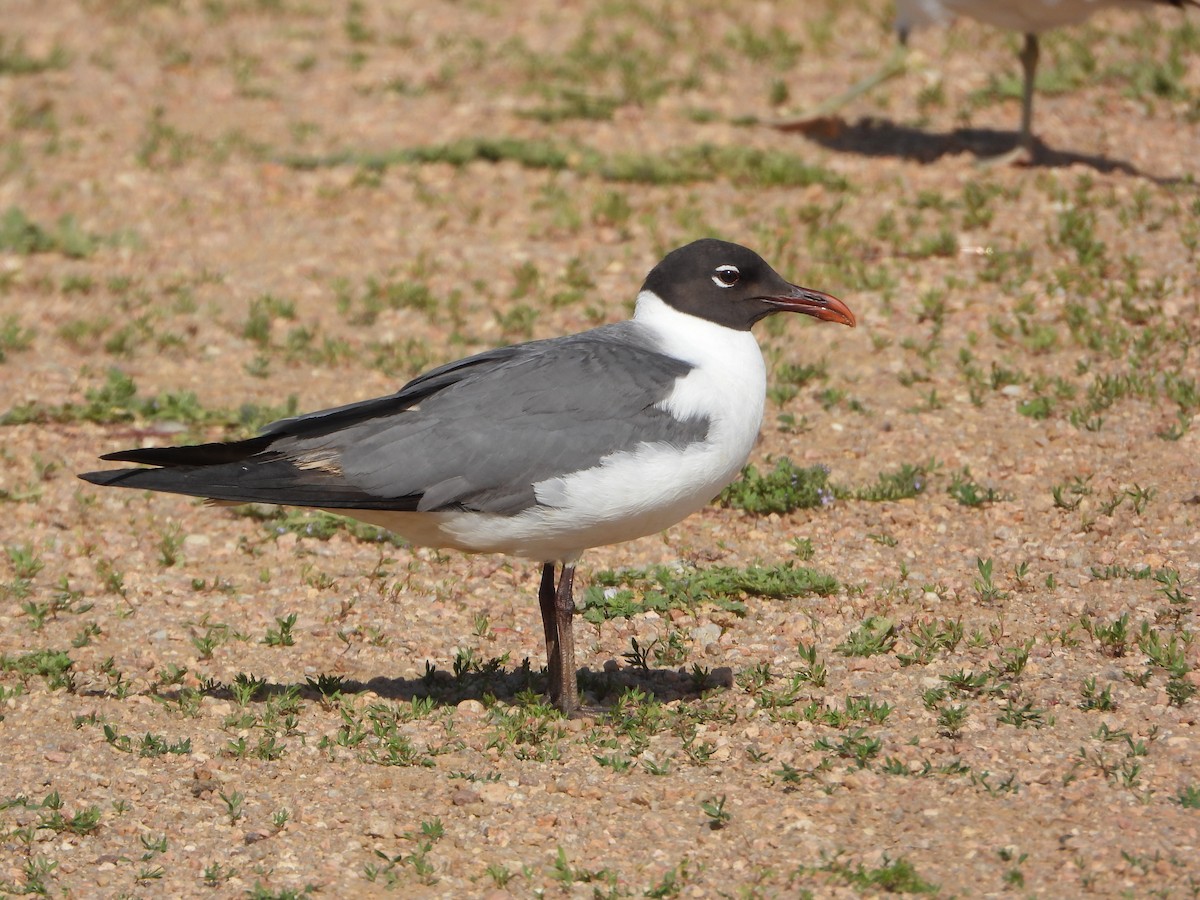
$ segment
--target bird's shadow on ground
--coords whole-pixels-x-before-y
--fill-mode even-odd
[[[319,700],[337,695],[348,696],[370,692],[385,701],[408,703],[430,700],[435,707],[455,706],[467,700],[476,700],[488,705],[497,700],[507,703],[523,702],[523,698],[539,697],[546,692],[547,680],[544,670],[532,671],[527,660],[516,668],[492,668],[482,671],[453,672],[433,669],[424,677],[410,678],[376,677],[364,682],[327,676],[311,679],[302,684],[287,684],[264,681],[255,686],[250,699],[259,700],[294,692]],[[732,686],[732,672],[727,669],[685,671],[674,669],[644,669],[637,667],[624,667],[611,671],[578,670],[578,681],[585,706],[605,706],[617,702],[627,691],[636,690],[646,697],[661,702],[699,698],[709,689]],[[238,700],[237,685],[217,684],[206,686],[202,693],[219,699]]]
[[[833,151],[877,158],[894,157],[929,165],[945,156],[971,153],[983,164],[1016,148],[1018,135],[1011,131],[975,128],[958,128],[948,132],[933,132],[875,117],[866,117],[851,123],[833,116],[799,122],[778,124],[777,129],[789,133],[800,133],[809,139]],[[1163,177],[1142,171],[1129,162],[1100,155],[1051,148],[1037,140],[1034,157],[1028,164],[1036,168],[1058,168],[1082,165],[1103,173],[1119,172],[1165,184],[1181,182],[1181,177]]]

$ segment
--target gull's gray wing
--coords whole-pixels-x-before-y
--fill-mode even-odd
[[[393,395],[279,421],[247,441],[125,451],[103,457],[159,467],[87,473],[80,476],[93,483],[188,494],[221,500],[349,509],[435,510],[464,509],[512,515],[535,504],[534,483],[593,466],[610,454],[657,442],[683,446],[706,438],[709,424],[706,419],[677,420],[660,405],[692,366],[659,352],[635,323],[623,322],[580,334],[493,350],[442,366],[414,379]]]

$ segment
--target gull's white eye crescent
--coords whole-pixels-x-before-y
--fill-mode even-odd
[[[734,286],[740,280],[740,273],[737,267],[732,265],[722,265],[717,267],[714,273],[711,277],[713,282],[718,286],[724,288],[728,288]]]

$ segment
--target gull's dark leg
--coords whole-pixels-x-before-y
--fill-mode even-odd
[[[573,619],[575,608],[573,597],[573,580],[576,567],[572,564],[564,564],[560,577],[555,597],[556,626],[559,644],[558,648],[559,658],[557,696],[557,706],[564,714],[569,715],[578,707],[578,688],[573,635]],[[552,681],[552,700],[555,687]]]
[[[551,562],[543,564],[539,593],[539,605],[543,623],[547,662],[547,677],[549,694],[552,703],[559,705],[562,665],[556,604],[555,573],[555,564]]]

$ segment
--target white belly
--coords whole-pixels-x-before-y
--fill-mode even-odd
[[[661,532],[706,505],[738,474],[750,449],[734,459],[706,442],[680,453],[676,448],[649,444],[633,453],[614,454],[596,467],[537,485],[540,505],[513,516],[455,511],[433,513],[337,510],[390,530],[416,545],[451,548],[469,552],[498,552],[538,561],[574,561],[587,548],[621,542]]]

